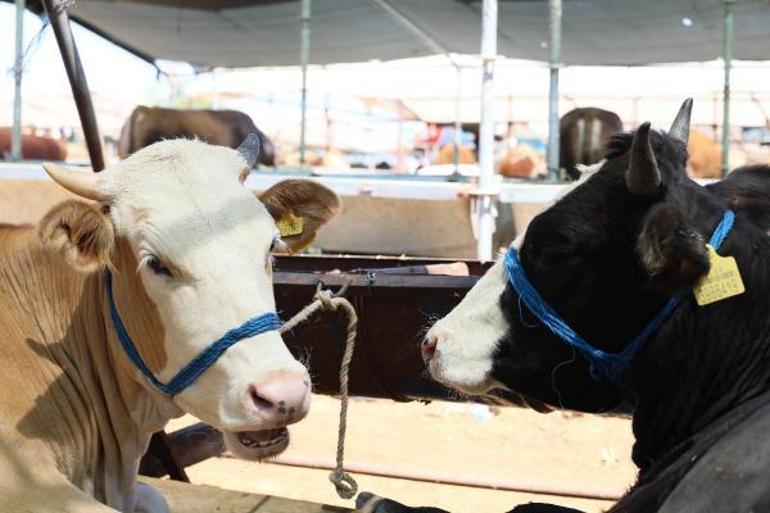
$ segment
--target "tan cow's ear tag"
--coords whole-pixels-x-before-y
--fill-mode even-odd
[[[710,267],[709,273],[699,282],[694,289],[694,295],[699,306],[703,306],[735,296],[739,295],[745,292],[745,288],[736,262],[734,257],[730,256],[724,257],[719,255],[711,245],[706,245],[709,253]]]
[[[280,236],[283,238],[302,234],[304,230],[304,218],[297,216],[292,212],[290,212],[278,220],[276,224],[279,230]]]

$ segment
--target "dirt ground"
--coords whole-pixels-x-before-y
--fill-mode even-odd
[[[401,404],[385,400],[353,399],[350,405],[345,460],[353,465],[370,464],[406,473],[435,473],[456,478],[486,479],[552,491],[556,489],[579,490],[592,494],[619,495],[635,480],[635,468],[629,458],[632,442],[629,420],[553,411],[546,415],[518,408],[506,408],[490,411],[486,406],[443,402]],[[496,490],[372,476],[356,473],[359,488],[413,505],[442,507],[456,513],[503,512],[518,504],[530,502],[551,502],[597,513],[607,508],[611,501]],[[260,463],[240,461],[226,456],[203,462],[187,469],[192,482],[235,490],[351,507],[352,502],[338,498],[328,479],[328,471],[287,466],[280,462]],[[292,441],[282,459],[290,460],[304,458],[332,463],[335,453],[339,401],[331,397],[314,396],[310,416],[291,429]],[[192,417],[183,417],[169,425],[170,431],[196,421]]]

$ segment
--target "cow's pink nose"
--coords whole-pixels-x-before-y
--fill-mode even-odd
[[[424,363],[428,364],[435,355],[437,344],[438,338],[434,335],[429,335],[422,341],[421,346],[421,353]]]
[[[309,377],[305,374],[289,373],[279,373],[269,375],[251,384],[248,389],[249,400],[253,405],[263,420],[284,424],[295,422],[305,417],[309,410],[311,389]]]

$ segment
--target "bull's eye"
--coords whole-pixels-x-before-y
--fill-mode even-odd
[[[172,274],[168,267],[164,264],[155,256],[151,256],[147,258],[146,263],[147,267],[151,269],[156,275],[162,275],[170,277],[172,276]]]

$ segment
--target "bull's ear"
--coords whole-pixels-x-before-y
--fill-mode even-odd
[[[279,182],[257,196],[275,220],[281,232],[282,238],[291,252],[297,252],[311,243],[315,238],[317,230],[324,224],[337,214],[340,208],[340,200],[334,192],[324,186],[310,180],[290,179]]]
[[[38,234],[45,245],[54,251],[60,253],[67,263],[79,271],[87,273],[102,269],[109,264],[109,259],[115,243],[114,231],[111,221],[93,205],[77,200],[68,200],[54,207],[45,215],[38,225]]]
[[[752,165],[738,168],[721,181],[707,185],[707,189],[725,201],[728,208],[742,213],[753,223],[766,232],[770,231],[770,165]]]
[[[679,209],[670,204],[663,203],[654,207],[646,217],[638,241],[638,250],[644,267],[653,281],[671,289],[694,286],[708,271],[710,267],[708,252],[704,238],[688,223]]]

